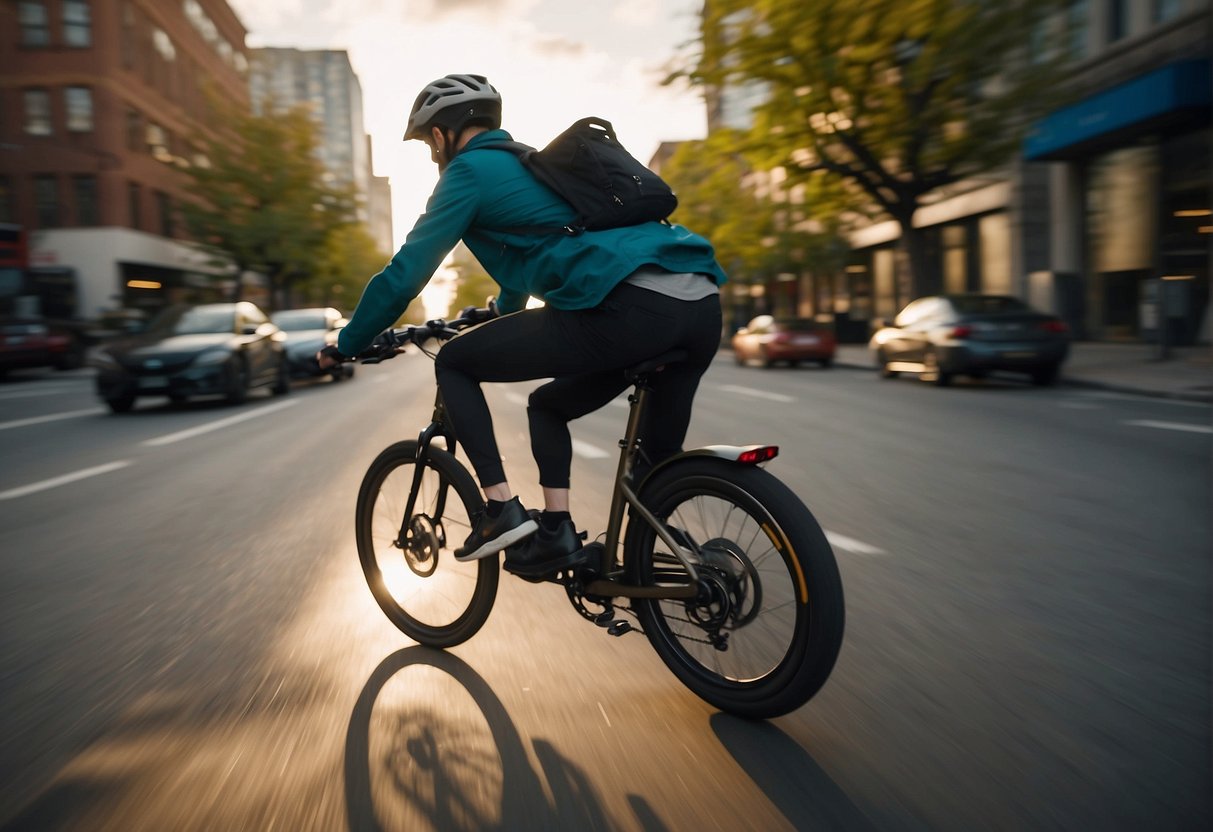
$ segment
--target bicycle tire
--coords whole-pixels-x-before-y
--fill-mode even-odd
[[[637,598],[635,611],[647,637],[667,667],[695,694],[720,710],[745,718],[765,719],[789,713],[809,701],[828,679],[840,651],[845,623],[843,590],[835,558],[819,524],[802,501],[770,472],[718,459],[699,457],[674,462],[645,482],[639,499],[668,527],[689,535],[702,549],[701,575],[734,573],[730,600],[738,612],[718,630],[728,632],[724,651],[717,648],[702,620],[711,610],[698,599],[691,602]],[[628,578],[641,585],[686,582],[687,573],[646,521],[634,514],[629,520],[623,551]]]
[[[470,519],[483,503],[472,475],[446,450],[430,447],[422,463],[426,468],[410,525],[415,532],[415,546],[406,551],[394,543],[400,532],[407,496],[411,489],[418,444],[414,439],[390,445],[370,465],[359,490],[355,520],[357,547],[362,569],[375,600],[390,621],[413,640],[430,647],[445,648],[465,642],[483,626],[494,604],[499,580],[499,563],[495,557],[469,562],[455,561],[452,552],[470,532]],[[433,516],[441,488],[448,492],[442,519],[436,523]],[[441,612],[442,607],[449,607],[449,615]]]

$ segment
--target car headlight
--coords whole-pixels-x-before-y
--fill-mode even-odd
[[[219,365],[227,361],[229,357],[229,353],[222,350],[211,350],[201,354],[191,362],[194,367]]]

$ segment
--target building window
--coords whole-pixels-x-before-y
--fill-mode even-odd
[[[156,196],[160,234],[165,237],[173,237],[174,232],[173,213],[173,209],[171,197],[166,193],[157,191]]]
[[[1125,38],[1128,34],[1130,12],[1128,0],[1107,0],[1107,23],[1108,43],[1113,43]]]
[[[154,28],[152,38],[154,46],[160,56],[167,62],[171,62],[175,60],[176,56],[176,52],[170,37],[161,28]]]
[[[1181,4],[1180,0],[1153,0],[1152,18],[1154,23],[1161,23],[1166,22],[1178,16]]]
[[[0,176],[0,222],[10,223],[15,222],[15,195],[12,178],[8,176]]]
[[[50,98],[48,91],[41,89],[24,90],[24,114],[25,118],[24,127],[26,133],[30,135],[48,136],[52,134],[52,128]]]
[[[1066,22],[1068,53],[1074,59],[1081,59],[1087,56],[1088,46],[1089,8],[1087,0],[1071,0],[1066,12]]]
[[[56,176],[52,174],[40,174],[34,176],[34,183],[37,227],[42,229],[57,227],[59,223],[59,205],[57,181]]]
[[[64,40],[68,46],[77,47],[87,47],[91,45],[91,12],[89,4],[84,0],[63,0],[63,14]]]
[[[82,226],[95,226],[99,224],[97,178],[92,175],[77,175],[72,178],[77,225]]]
[[[147,148],[153,157],[161,161],[171,161],[172,157],[168,145],[168,134],[163,127],[153,122],[148,122],[146,130],[146,140]]]
[[[40,0],[23,0],[19,4],[18,16],[21,33],[21,46],[47,46],[50,42],[50,33],[46,5]]]
[[[143,127],[142,118],[139,112],[134,110],[128,110],[126,116],[126,129],[127,149],[133,151],[139,151],[143,149]]]
[[[93,128],[93,105],[91,89],[84,87],[66,87],[65,92],[66,111],[67,119],[66,125],[69,132],[91,132]]]
[[[140,184],[131,181],[128,185],[128,203],[130,224],[133,229],[140,229],[142,224],[141,217],[141,201],[142,197]]]

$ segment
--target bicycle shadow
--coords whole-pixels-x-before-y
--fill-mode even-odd
[[[710,725],[720,742],[750,779],[761,788],[771,802],[795,829],[830,830],[846,830],[850,832],[874,832],[878,828],[816,762],[802,746],[772,723],[747,720],[717,712],[709,718]]]
[[[478,673],[453,654],[415,645],[390,654],[375,668],[355,703],[347,730],[344,760],[346,814],[349,828],[355,832],[375,832],[408,827],[394,804],[406,803],[408,813],[424,815],[434,829],[603,829],[624,828],[611,817],[587,774],[544,739],[530,740],[541,770],[534,769],[526,745],[498,696]],[[376,740],[390,750],[372,757],[373,710],[384,688],[403,669],[422,666],[440,670],[466,690],[487,725],[498,759],[452,749],[455,737],[467,728],[449,720],[438,707],[409,703],[410,716],[398,721],[389,736],[377,735]],[[628,801],[637,817],[630,827],[660,832],[667,829],[642,797],[628,794]],[[486,785],[500,779],[500,800],[485,800]]]

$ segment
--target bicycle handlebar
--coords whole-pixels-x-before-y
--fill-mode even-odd
[[[377,336],[371,346],[347,361],[358,361],[363,364],[373,364],[396,357],[410,344],[421,346],[429,340],[448,340],[463,330],[495,318],[499,315],[495,300],[490,300],[485,308],[469,307],[462,310],[460,316],[452,320],[434,319],[419,325],[412,325],[398,329],[389,329]]]

